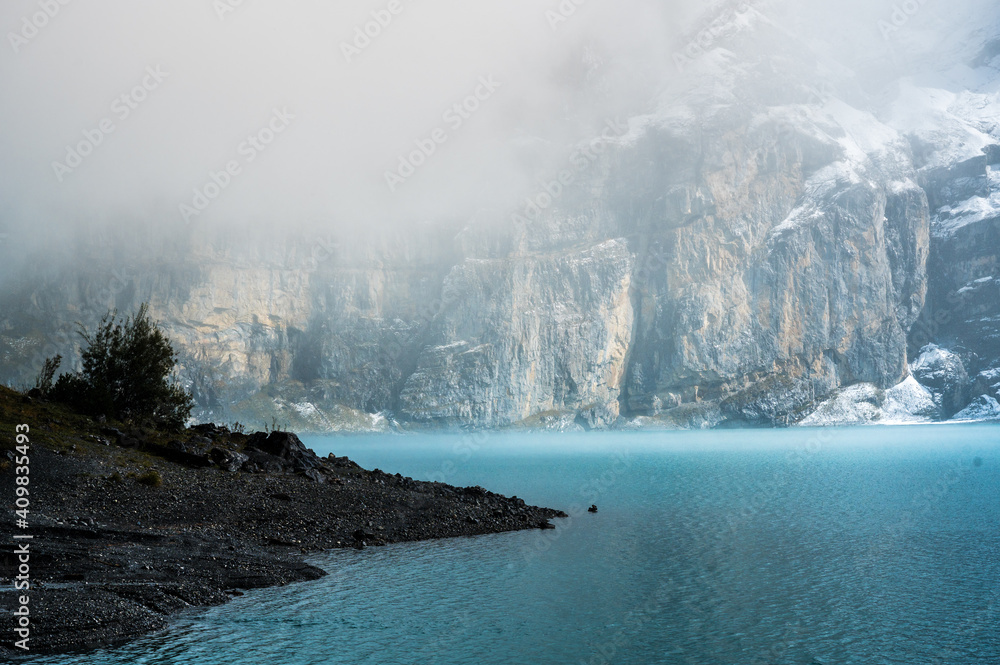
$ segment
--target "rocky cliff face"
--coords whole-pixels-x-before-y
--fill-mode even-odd
[[[932,279],[927,306],[911,333],[911,350],[916,356],[925,345],[935,343],[955,352],[947,380],[955,384],[944,406],[944,415],[951,416],[966,406],[971,398],[982,395],[1000,397],[1000,287],[1000,180],[995,169],[1000,169],[1000,150],[991,145],[986,153],[960,162],[950,167],[929,169],[923,178],[935,211],[933,226],[934,240],[928,266]]]
[[[628,388],[631,410],[655,416],[667,406],[716,401],[722,418],[756,424],[775,424],[840,385],[864,380],[889,387],[905,376],[905,335],[924,302],[928,220],[926,198],[909,178],[912,173],[903,146],[858,145],[833,115],[797,116],[795,124],[782,124],[784,110],[762,108],[743,117],[717,119],[719,126],[673,127],[652,131],[646,142],[677,143],[694,131],[698,150],[684,151],[686,182],[668,182],[639,195],[651,203],[666,189],[666,214],[652,221],[644,241],[655,253],[639,294],[638,342],[632,356]],[[901,163],[885,164],[880,150],[888,148]],[[668,174],[674,162],[657,165]],[[873,118],[849,120],[879,124]],[[690,110],[704,119],[703,108]]]
[[[409,376],[400,395],[400,412],[415,421],[452,424],[465,422],[500,427],[549,413],[577,412],[591,426],[609,426],[619,415],[619,400],[623,386],[634,321],[631,294],[633,256],[623,240],[610,240],[590,246],[535,256],[517,255],[494,259],[467,258],[450,272],[443,286],[449,299],[433,322],[431,344],[421,350],[415,371]]]
[[[798,421],[828,396],[853,405],[851,394],[877,410],[912,398],[946,418],[1000,385],[998,216],[992,213],[997,129],[979,125],[973,156],[948,150],[958,131],[941,135],[915,130],[891,105],[867,95],[781,27],[750,8],[723,14],[740,25],[688,66],[645,114],[617,121],[603,137],[580,146],[561,173],[543,179],[537,194],[507,213],[336,242],[324,237],[238,239],[196,232],[170,246],[146,239],[132,240],[117,276],[77,269],[31,275],[3,295],[2,378],[14,382],[30,380],[45,355],[72,355],[71,321],[91,323],[109,306],[128,311],[147,299],[181,350],[181,376],[197,396],[200,418],[286,424],[302,430],[377,429],[395,426],[556,427],[779,425]],[[907,377],[922,348],[933,341],[954,349],[968,378],[944,401]],[[85,242],[86,265],[115,266],[109,244]],[[866,385],[843,397],[842,388]]]

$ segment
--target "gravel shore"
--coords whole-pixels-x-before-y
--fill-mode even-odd
[[[322,578],[325,572],[302,561],[302,554],[331,548],[380,546],[390,543],[551,527],[549,519],[566,515],[560,511],[536,507],[477,488],[459,488],[363,469],[344,457],[318,458],[291,433],[247,434],[206,426],[174,434],[98,423],[48,404],[41,404],[0,388],[0,496],[15,497],[14,423],[31,426],[30,483],[30,562],[31,654],[70,652],[121,643],[166,626],[173,614],[188,607],[218,605],[244,590]],[[10,615],[16,608],[14,548],[8,545],[0,584],[0,610]],[[16,656],[9,629],[0,649],[0,657]],[[11,499],[4,523],[15,524]]]

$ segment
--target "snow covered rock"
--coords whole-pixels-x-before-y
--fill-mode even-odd
[[[939,409],[930,390],[918,382],[914,377],[910,376],[900,384],[886,391],[886,399],[883,408],[883,414],[882,423],[905,423],[921,421],[929,421],[938,415]]]
[[[968,404],[969,376],[961,359],[957,354],[933,344],[929,344],[921,349],[920,356],[910,366],[911,373],[918,382],[928,388],[933,393],[935,402],[940,408],[942,417],[949,418]]]
[[[1000,398],[1000,368],[996,368],[981,371],[976,377],[973,383],[973,394],[981,394],[990,395]]]
[[[986,395],[981,395],[971,402],[972,403],[952,418],[952,421],[971,421],[1000,420],[1000,403],[993,397]]]
[[[874,384],[862,383],[853,385],[838,391],[835,395],[823,402],[809,415],[797,424],[801,426],[827,426],[888,424],[910,424],[931,422],[939,413],[939,408],[932,393],[911,376],[899,384],[885,391],[878,389]]]
[[[882,405],[885,399],[884,393],[872,384],[863,383],[850,386],[839,391],[831,398],[821,403],[815,411],[798,423],[802,426],[830,426],[875,424],[882,416]]]

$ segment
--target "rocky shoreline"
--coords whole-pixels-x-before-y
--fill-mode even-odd
[[[14,497],[13,441],[15,424],[30,425],[30,526],[24,533],[31,533],[31,655],[89,650],[124,642],[165,627],[176,612],[189,608],[222,604],[241,591],[321,578],[325,572],[304,562],[301,555],[330,548],[379,546],[399,542],[551,527],[549,519],[566,515],[560,511],[526,505],[522,499],[503,497],[479,487],[461,488],[363,469],[344,457],[319,458],[292,434],[283,432],[246,434],[207,424],[175,434],[102,423],[0,388],[0,493]],[[14,559],[8,552],[0,581],[0,612],[14,613],[18,593],[13,592]],[[20,655],[5,638],[0,657]],[[13,509],[8,507],[7,523],[14,525]]]

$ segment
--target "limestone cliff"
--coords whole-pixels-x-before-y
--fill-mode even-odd
[[[327,431],[422,426],[465,427],[557,427],[781,425],[799,420],[826,398],[900,401],[916,394],[925,414],[936,408],[928,390],[909,379],[910,365],[930,341],[955,347],[986,394],[1000,379],[997,324],[997,217],[992,211],[995,129],[981,127],[973,156],[946,151],[948,139],[914,130],[887,102],[866,92],[778,24],[746,8],[728,11],[741,28],[691,63],[641,113],[609,124],[615,130],[581,145],[564,172],[540,179],[538,193],[507,211],[335,241],[321,235],[291,236],[276,229],[257,237],[194,229],[180,239],[81,239],[76,262],[57,272],[29,270],[0,297],[5,324],[0,336],[0,374],[6,382],[29,382],[46,355],[73,355],[72,322],[91,324],[109,306],[129,311],[146,299],[182,352],[180,374],[199,400],[198,417]],[[969,386],[939,417],[952,415],[980,392]],[[898,85],[896,103],[905,103],[906,83]]]

